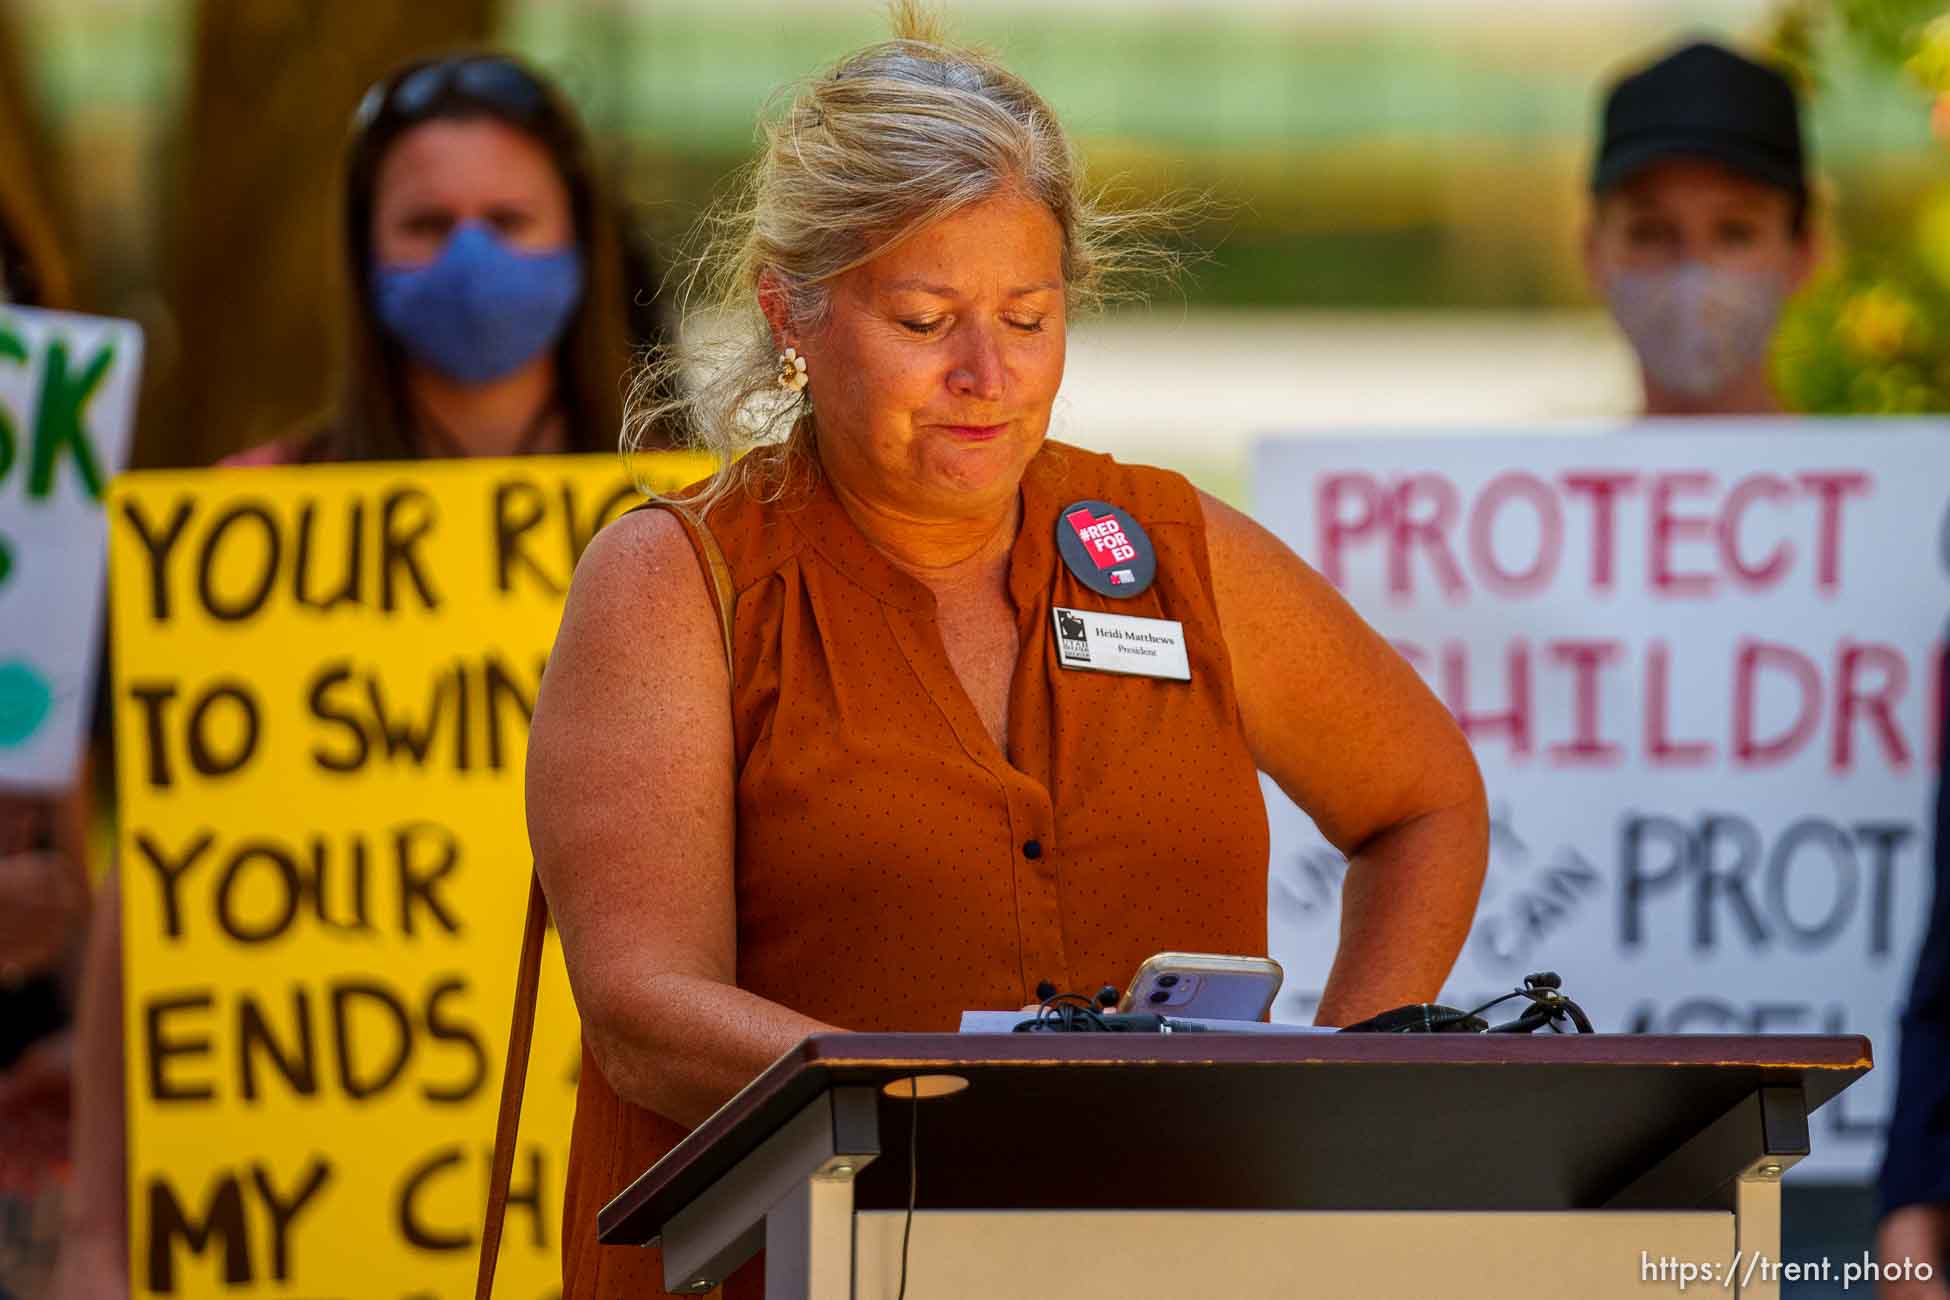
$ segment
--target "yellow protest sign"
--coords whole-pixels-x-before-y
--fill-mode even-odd
[[[116,480],[108,506],[126,984],[132,1295],[414,1299],[470,1295],[530,863],[521,793],[528,718],[575,560],[593,532],[639,499],[620,461],[608,456],[131,474]],[[524,1300],[556,1295],[562,1187],[580,1039],[559,954],[550,944],[497,1294]],[[672,490],[709,472],[702,456],[639,457],[634,469],[656,489]]]

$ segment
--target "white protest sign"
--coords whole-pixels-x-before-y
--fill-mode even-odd
[[[1541,969],[1556,970],[1602,1031],[1867,1034],[1879,1069],[1817,1116],[1813,1158],[1801,1168],[1820,1179],[1871,1175],[1891,1102],[1897,1018],[1931,896],[1929,803],[1938,772],[1942,638],[1950,610],[1950,423],[1740,421],[1608,435],[1267,440],[1256,449],[1255,512],[1404,653],[1462,723],[1484,772],[1492,813],[1490,869],[1478,915],[1443,1001],[1472,1006]],[[1275,1018],[1309,1019],[1335,949],[1343,859],[1269,782],[1271,949],[1289,975]]]
[[[103,613],[105,538],[102,498],[107,481],[125,463],[135,411],[142,350],[142,332],[132,322],[0,305],[0,788],[54,790],[70,784],[76,771],[94,698]]]

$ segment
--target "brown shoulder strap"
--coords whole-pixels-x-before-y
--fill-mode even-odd
[[[532,872],[518,966],[508,1050],[505,1063],[485,1220],[477,1269],[476,1300],[490,1300],[505,1216],[539,990],[540,964],[548,918],[547,901],[538,875]],[[683,524],[702,560],[722,630],[728,677],[735,671],[733,632],[734,589],[729,568],[709,526],[686,510],[663,502],[650,502],[649,507],[667,509]]]
[[[735,591],[729,566],[711,530],[702,518],[681,507],[661,502],[652,502],[651,507],[665,509],[676,517],[689,534],[704,562],[706,573],[718,611],[723,639],[728,674],[735,671],[735,656],[733,636],[733,615],[735,607]]]
[[[486,1215],[477,1270],[476,1300],[490,1300],[508,1197],[539,988],[540,962],[547,921],[547,904],[538,874],[532,872],[518,966],[508,1051],[504,1069]]]

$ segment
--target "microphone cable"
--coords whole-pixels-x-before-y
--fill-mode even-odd
[[[1531,1033],[1548,1026],[1553,1033],[1563,1033],[1566,1019],[1581,1035],[1595,1032],[1584,1010],[1561,991],[1562,979],[1553,971],[1540,971],[1524,977],[1523,986],[1466,1011],[1437,1004],[1414,1004],[1385,1011],[1362,1021],[1344,1027],[1338,1032],[1423,1033],[1467,1032],[1472,1033]],[[1483,1013],[1518,997],[1530,1003],[1514,1019],[1493,1026],[1483,1019]]]
[[[1110,1012],[1119,1000],[1119,990],[1113,985],[1104,985],[1093,998],[1081,994],[1058,992],[1052,981],[1044,980],[1037,985],[1036,994],[1040,1001],[1033,1019],[1023,1021],[1013,1026],[1013,1032],[1109,1032],[1128,1031],[1126,1018]]]
[[[907,1282],[910,1238],[917,1199],[918,1179],[918,1117],[920,1113],[917,1076],[910,1076],[910,1095],[909,1188],[902,1238],[899,1283],[897,1300],[904,1300]]]
[[[1567,1018],[1581,1035],[1595,1032],[1586,1014],[1579,1005],[1561,992],[1562,980],[1555,972],[1543,971],[1526,976],[1522,987],[1477,1008],[1477,1014],[1514,998],[1525,998],[1529,1003],[1514,1020],[1487,1028],[1487,1033],[1531,1033],[1547,1024],[1553,1033],[1564,1033],[1563,1022]]]

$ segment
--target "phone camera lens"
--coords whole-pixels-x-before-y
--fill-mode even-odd
[[[1168,989],[1176,986],[1179,981],[1179,977],[1174,974],[1165,974],[1158,977],[1157,982],[1158,987],[1164,989]]]
[[[1162,990],[1158,990],[1151,993],[1148,1000],[1151,1005],[1161,1005],[1168,1001],[1170,996],[1168,992]]]

